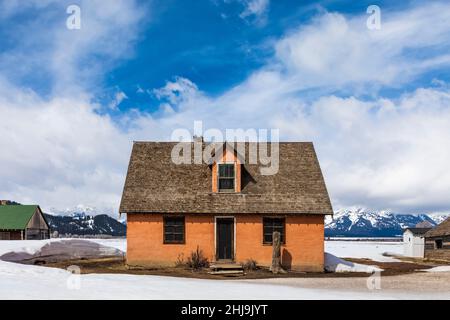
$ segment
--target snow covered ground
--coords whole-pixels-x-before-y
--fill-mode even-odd
[[[372,290],[365,286],[366,278],[302,279],[240,280],[207,280],[141,275],[97,274],[78,275],[66,270],[0,261],[0,299],[428,299],[450,299],[450,290],[442,292],[425,291],[419,286],[420,290],[415,291],[407,289],[397,290]],[[384,243],[372,245],[361,243],[355,244],[346,242],[340,244],[335,242],[326,244],[327,248],[335,255],[345,256],[364,257],[364,250],[370,258],[385,259],[381,254],[385,251],[396,251],[395,246]],[[12,251],[34,253],[47,243],[60,240],[47,240],[43,241],[0,241],[0,255]],[[430,273],[422,272],[421,276],[439,283],[450,283],[450,272]],[[93,239],[95,243],[125,250],[125,241],[120,239]],[[362,284],[358,287],[351,286],[358,281]],[[437,276],[444,276],[446,280],[433,278]],[[327,287],[331,282],[336,287]],[[71,271],[77,271],[76,267],[72,267]],[[373,276],[368,274],[367,281]]]
[[[386,262],[393,262],[398,261],[397,259],[390,257],[383,256],[383,253],[389,253],[399,255],[403,254],[403,242],[387,242],[365,241],[325,241],[325,251],[341,258],[367,258],[375,261]]]
[[[378,271],[384,271],[381,269],[376,266],[365,265],[351,262],[341,259],[329,253],[325,253],[325,270],[331,272],[355,272],[372,273]]]
[[[413,298],[417,297],[410,293],[394,294],[390,292],[358,291],[323,289],[303,288],[287,285],[272,284],[244,281],[202,280],[153,276],[89,274],[80,276],[71,274],[63,270],[42,267],[17,265],[10,263],[0,262],[0,299],[7,299],[256,299],[380,299]]]
[[[345,292],[337,290],[308,289],[286,286],[281,291],[279,285],[240,281],[206,280],[166,277],[155,276],[102,274],[72,275],[68,271],[51,268],[23,265],[4,262],[0,262],[0,299],[256,299],[372,299],[380,296],[372,295],[370,291],[357,293],[350,291]],[[385,298],[396,298],[389,295]]]
[[[120,250],[124,252],[126,252],[126,239],[124,238],[115,238],[113,239],[89,239],[89,241],[92,241],[102,245],[112,247]]]
[[[426,272],[450,272],[450,266],[440,266],[436,267],[424,270]]]

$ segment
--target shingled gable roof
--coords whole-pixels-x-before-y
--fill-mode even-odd
[[[423,235],[428,231],[432,229],[430,228],[423,228],[413,227],[409,227],[403,230],[405,231],[409,230],[413,235],[419,235],[417,236]]]
[[[280,156],[278,173],[274,175],[260,175],[259,164],[250,164],[248,154],[252,143],[247,143],[245,148],[246,154],[243,164],[241,182],[242,189],[240,193],[212,193],[212,167],[206,163],[198,164],[176,164],[172,162],[171,157],[172,148],[178,143],[175,142],[134,142],[120,206],[120,213],[190,213],[233,214],[245,213],[268,214],[333,214],[331,204],[312,142],[279,142],[279,152]],[[194,143],[190,143],[192,151]]]
[[[448,218],[437,226],[426,233],[425,236],[426,238],[431,237],[437,237],[446,236],[450,236],[450,217]]]

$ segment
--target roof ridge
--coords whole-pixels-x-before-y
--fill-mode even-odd
[[[311,141],[280,141],[276,142],[268,141],[232,141],[227,140],[223,141],[203,141],[204,144],[216,143],[220,144],[221,143],[260,143],[270,143],[289,144],[313,144],[313,142]],[[194,143],[197,141],[149,141],[137,140],[133,140],[133,143],[138,144],[167,144],[186,143]]]

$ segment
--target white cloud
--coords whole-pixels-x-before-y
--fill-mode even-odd
[[[299,141],[314,141],[335,207],[360,205],[377,209],[390,209],[400,211],[419,212],[423,210],[444,211],[450,209],[450,202],[447,194],[450,187],[450,173],[447,169],[450,158],[450,90],[420,89],[394,100],[383,98],[365,101],[353,97],[341,98],[334,96],[324,96],[308,104],[304,103],[300,99],[275,90],[253,91],[246,85],[235,93],[231,92],[216,99],[193,95],[174,107],[183,110],[156,120],[160,126],[157,130],[159,135],[168,136],[173,128],[184,127],[192,130],[193,120],[203,120],[205,127],[212,127],[224,130],[228,128],[280,128],[282,140]],[[146,127],[156,119],[141,119],[140,127]]]
[[[124,92],[119,90],[119,91],[116,92],[113,99],[112,100],[109,105],[109,108],[113,110],[117,110],[119,105],[125,100],[129,98],[128,97]]]
[[[8,29],[10,48],[0,53],[0,151],[0,193],[3,197],[26,203],[38,203],[47,209],[51,207],[60,208],[71,207],[82,203],[93,205],[116,212],[124,179],[124,169],[128,160],[132,137],[124,131],[106,115],[98,114],[103,107],[91,102],[101,78],[116,63],[131,53],[134,41],[138,35],[138,29],[147,11],[135,1],[114,1],[80,0],[82,26],[81,30],[69,30],[65,27],[66,9],[71,1],[31,1],[24,3],[17,1],[0,2],[2,24],[8,25],[9,19],[28,13],[31,18],[24,20],[21,25],[13,24],[15,28]],[[49,88],[50,94],[42,96],[21,84],[26,79],[37,76],[42,79],[40,84]],[[127,96],[118,90],[110,107],[117,107]]]
[[[318,16],[309,24],[293,30],[276,43],[276,57],[286,73],[295,78],[296,83],[302,86],[339,86],[350,85],[357,86],[370,84],[372,86],[380,85],[399,86],[419,75],[427,71],[450,65],[450,56],[448,52],[450,45],[450,26],[448,22],[449,5],[441,2],[393,13],[382,11],[383,16],[381,30],[370,30],[366,27],[365,20],[368,16],[359,16],[347,18],[337,13],[326,13]]]
[[[69,206],[82,203],[91,203],[99,206],[112,208],[118,205],[117,196],[120,192],[123,181],[123,167],[128,159],[130,147],[129,137],[118,129],[108,116],[100,116],[94,112],[95,107],[82,99],[55,98],[44,100],[30,93],[15,90],[16,101],[0,99],[0,147],[1,151],[0,156],[0,194],[4,197],[27,203],[40,203],[44,208]],[[20,105],[16,104],[20,100]]]
[[[20,2],[2,2],[0,9],[5,8],[5,18],[2,22],[7,29],[12,48],[0,54],[0,70],[4,77],[15,80],[19,83],[33,76],[39,75],[43,78],[42,82],[49,83],[54,95],[69,94],[74,95],[96,86],[107,71],[111,68],[120,60],[132,54],[133,44],[139,34],[139,27],[143,22],[147,9],[135,1],[120,0],[107,2],[99,0],[84,0],[80,1],[82,27],[78,30],[70,30],[66,28],[65,20],[70,16],[66,13],[66,7],[74,3],[68,0],[60,1],[48,0],[46,1],[31,1],[24,5]],[[25,18],[20,25],[16,23],[8,24],[9,19],[26,12],[33,18]]]
[[[25,2],[18,0],[9,0],[7,1],[2,1],[0,4],[0,17],[4,18],[8,18],[17,14],[18,13],[23,12],[27,10],[47,8],[48,6],[57,2],[59,0],[29,0]]]
[[[167,81],[165,86],[161,88],[153,90],[154,95],[159,99],[166,99],[172,104],[179,104],[186,100],[192,99],[194,95],[198,92],[198,88],[193,82],[188,79],[181,77],[175,77],[175,81]]]
[[[140,93],[145,93],[144,89],[141,89],[143,88],[139,85],[137,85],[136,93],[142,94]]]
[[[414,92],[406,95],[397,100],[381,99],[365,102],[352,98],[323,97],[311,105],[311,112],[305,117],[314,129],[310,137],[316,144],[335,204],[339,206],[362,205],[380,209],[390,208],[398,211],[445,210],[450,209],[450,202],[445,194],[450,186],[450,174],[445,166],[450,160],[450,92],[431,89],[419,89]]]
[[[219,1],[215,0],[211,0],[214,5],[218,6],[222,3],[226,4],[235,3],[239,4],[242,8],[242,10],[239,14],[239,17],[245,21],[250,24],[254,24],[257,26],[264,26],[267,22],[267,18],[270,5],[270,0],[225,0]],[[224,13],[220,13],[221,19],[227,19],[230,17]]]
[[[267,14],[268,8],[269,10],[270,1],[268,0],[241,0],[244,6],[244,10],[240,13],[240,17],[244,19],[253,18],[257,23],[261,25],[266,23]]]

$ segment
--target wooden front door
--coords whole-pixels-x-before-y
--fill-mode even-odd
[[[217,260],[234,260],[234,218],[216,218],[216,256]]]

